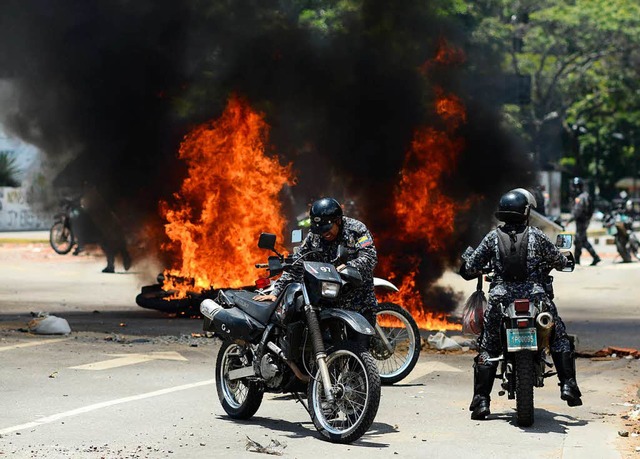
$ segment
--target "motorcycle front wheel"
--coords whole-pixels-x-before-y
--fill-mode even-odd
[[[62,255],[69,253],[73,247],[75,243],[73,232],[69,226],[64,224],[62,221],[57,221],[52,226],[50,230],[50,245],[55,252]]]
[[[630,251],[637,260],[640,260],[640,253],[639,255],[640,247],[640,243],[637,238],[635,234],[636,233],[631,232],[630,234],[629,245]]]
[[[326,397],[321,374],[319,370],[308,386],[308,404],[312,420],[316,428],[326,440],[336,443],[350,443],[361,437],[370,427],[377,413],[381,392],[380,379],[375,362],[370,353],[360,346],[352,342],[343,342],[331,351],[326,358],[330,380],[334,395],[334,401],[330,402]]]
[[[382,384],[388,385],[398,382],[406,377],[414,368],[418,360],[421,349],[421,339],[419,329],[414,319],[408,311],[395,303],[381,303],[375,310],[377,326],[376,333],[371,340],[370,352],[376,361]]]
[[[534,393],[533,395],[535,374],[534,361],[534,354],[530,351],[519,351],[515,355],[516,391],[516,399],[517,425],[524,427],[528,427],[532,425],[534,421]]]
[[[229,376],[230,371],[251,365],[252,356],[247,348],[229,341],[223,341],[216,360],[216,387],[219,400],[226,413],[233,419],[248,419],[256,413],[261,404],[263,397],[263,389],[257,382],[248,380],[244,378],[232,380]]]

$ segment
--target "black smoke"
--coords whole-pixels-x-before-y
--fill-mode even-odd
[[[532,184],[531,167],[522,149],[503,131],[499,114],[501,96],[492,82],[500,79],[499,61],[486,49],[473,49],[469,43],[470,30],[454,16],[444,19],[438,14],[439,2],[364,0],[361,8],[344,14],[326,27],[300,21],[303,6],[319,3],[294,1],[210,0],[103,0],[4,0],[0,8],[0,67],[16,93],[0,110],[3,122],[11,132],[40,147],[51,161],[74,159],[50,178],[60,186],[80,186],[85,182],[96,184],[120,215],[127,229],[134,232],[142,220],[157,217],[158,201],[171,198],[185,175],[176,155],[181,138],[194,125],[219,116],[231,92],[240,94],[268,116],[273,151],[294,163],[299,182],[292,190],[292,216],[304,210],[310,198],[328,194],[357,203],[359,214],[376,234],[392,234],[397,225],[389,215],[392,193],[416,127],[441,125],[433,107],[436,86],[461,98],[467,109],[467,122],[454,134],[466,140],[457,170],[452,170],[443,186],[447,194],[461,200],[477,196],[470,210],[459,216],[457,237],[447,252],[434,259],[426,247],[395,245],[390,239],[385,250],[423,254],[422,279],[427,285],[453,264],[468,243],[477,243],[482,231],[488,229],[498,196],[509,188]],[[435,56],[443,40],[467,52],[466,62],[433,67],[426,73],[420,69]]]

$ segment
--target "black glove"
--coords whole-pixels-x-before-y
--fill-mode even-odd
[[[477,277],[478,276],[472,276],[467,273],[466,264],[467,263],[463,263],[460,267],[458,274],[466,280],[471,280]]]

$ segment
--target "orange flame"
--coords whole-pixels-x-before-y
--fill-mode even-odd
[[[177,291],[171,298],[184,298],[189,290],[226,287],[236,288],[253,284],[257,273],[251,268],[254,263],[263,261],[268,254],[257,246],[258,235],[263,231],[274,232],[281,241],[285,224],[278,195],[284,185],[293,183],[291,165],[282,166],[277,159],[265,154],[269,129],[262,114],[253,111],[246,102],[235,96],[230,98],[223,114],[218,120],[199,126],[186,136],[181,145],[178,156],[188,164],[188,174],[175,198],[175,204],[161,203],[161,213],[166,220],[165,231],[171,242],[162,249],[179,253],[179,258],[171,269],[165,271],[164,289]]]
[[[455,217],[458,212],[467,208],[470,203],[466,202],[459,203],[443,193],[443,185],[447,179],[449,173],[456,168],[458,156],[465,146],[463,140],[455,137],[456,129],[466,122],[466,109],[461,100],[453,94],[446,94],[441,88],[436,88],[436,99],[434,109],[443,121],[444,129],[425,127],[417,131],[405,159],[400,181],[395,191],[394,200],[394,212],[397,220],[403,228],[402,239],[408,242],[426,246],[428,251],[435,254],[443,250],[451,240],[455,230]],[[460,330],[462,325],[447,322],[445,314],[438,315],[428,312],[428,305],[423,304],[420,289],[416,282],[420,260],[416,257],[408,261],[403,262],[412,268],[403,270],[409,273],[402,279],[399,292],[385,294],[380,297],[380,301],[389,301],[397,303],[409,310],[421,328],[433,330]],[[422,68],[428,69],[433,64],[448,64],[462,62],[461,51],[444,48],[446,42],[441,42],[441,47],[435,59]],[[395,261],[392,255],[381,262],[381,268],[386,272],[392,271]],[[391,273],[390,278],[396,277]]]

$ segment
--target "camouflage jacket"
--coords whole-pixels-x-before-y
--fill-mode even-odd
[[[500,301],[505,300],[509,301],[518,298],[530,298],[537,295],[545,295],[543,284],[551,268],[561,269],[566,265],[567,259],[544,233],[536,227],[529,227],[529,234],[527,248],[527,260],[526,264],[527,280],[522,282],[509,282],[504,280],[504,269],[499,251],[498,240],[498,231],[502,231],[502,228],[513,230],[513,226],[504,225],[488,233],[477,248],[465,261],[465,269],[467,274],[472,276],[480,275],[484,267],[489,266],[493,270],[491,286],[489,292],[489,301]]]
[[[319,235],[310,232],[299,248],[298,255],[303,256],[312,251],[317,252],[305,256],[305,261],[314,261],[330,263],[337,257],[338,246],[343,245],[347,250],[347,260],[344,264],[356,268],[362,277],[363,283],[358,287],[351,287],[340,296],[339,307],[358,311],[365,307],[371,307],[377,305],[373,283],[373,271],[377,263],[377,254],[372,236],[365,225],[360,221],[347,217],[342,217],[342,227],[335,241],[326,241]],[[301,281],[303,276],[302,265],[294,271],[286,272],[277,280],[274,286],[273,294],[278,295],[288,283],[295,281]]]
[[[577,221],[588,221],[591,217],[589,210],[589,201],[591,197],[587,191],[584,191],[575,197],[572,212],[573,219]]]

